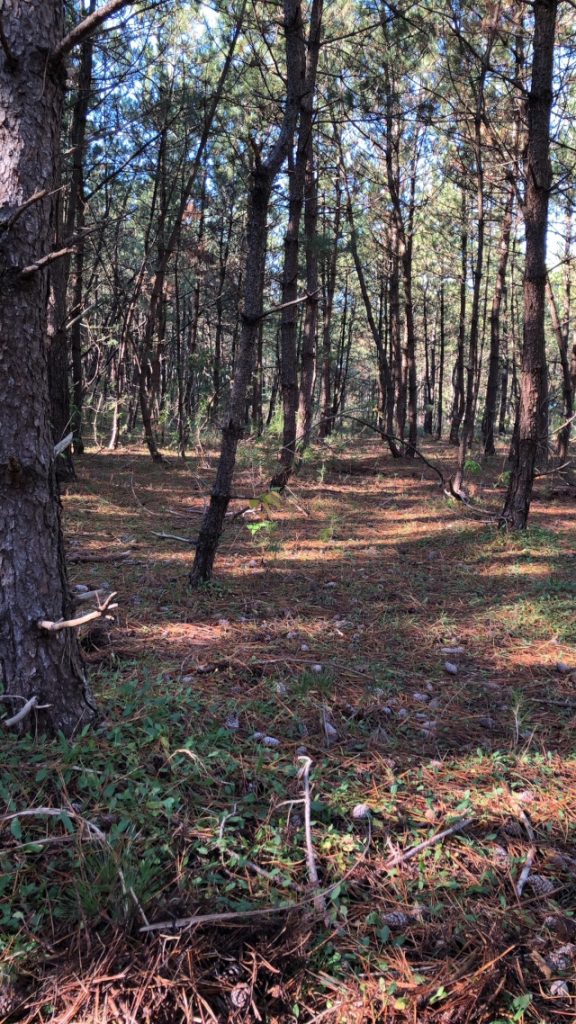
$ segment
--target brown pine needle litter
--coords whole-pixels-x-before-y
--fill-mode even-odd
[[[272,465],[264,448],[246,443],[213,584],[192,592],[187,586],[195,535],[208,492],[213,454],[154,467],[141,449],[88,455],[64,500],[72,585],[118,595],[114,622],[99,620],[84,627],[83,641],[102,718],[96,728],[69,742],[3,738],[2,796],[0,1021],[108,1024],[115,1022],[414,1022],[448,1024],[576,1020],[576,840],[576,617],[576,533],[571,502],[554,492],[554,478],[538,480],[530,530],[521,536],[502,535],[444,497],[426,465],[394,461],[371,439],[344,458],[336,445],[314,449],[281,504],[262,501]],[[499,509],[503,494],[494,469],[483,467],[473,501],[482,508]],[[449,470],[454,450],[430,443],[425,452]]]

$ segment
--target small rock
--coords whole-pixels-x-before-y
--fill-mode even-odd
[[[336,729],[330,722],[324,721],[323,725],[326,738],[328,742],[334,742],[338,737],[338,733]]]
[[[500,845],[496,845],[493,850],[493,854],[492,858],[495,863],[501,867],[505,867],[509,865],[510,858],[506,849]]]
[[[317,663],[311,666],[311,671],[318,674],[322,672],[323,671],[323,667],[321,664]]]
[[[570,997],[570,992],[569,987],[566,981],[562,979],[555,979],[550,986],[550,993],[553,997],[566,999]]]
[[[287,686],[282,682],[280,681],[276,683],[275,690],[277,695],[282,696],[287,695],[288,691]]]
[[[412,695],[413,700],[418,702],[423,703],[429,702],[430,698],[428,693],[414,692]]]
[[[301,651],[306,652],[307,652],[310,650],[309,645],[308,645],[304,643],[302,644],[301,645]]]
[[[535,797],[533,792],[528,790],[525,790],[515,793],[515,796],[518,801],[522,803],[528,803],[533,802]]]
[[[363,803],[358,803],[352,810],[352,817],[356,820],[366,819],[370,817],[370,809],[367,804]]]
[[[562,674],[570,673],[572,671],[571,666],[563,662],[556,662],[556,671]]]
[[[266,735],[261,732],[255,732],[252,737],[253,740],[255,740],[265,746],[271,748],[275,748],[280,746],[280,740],[274,737]]]
[[[227,730],[232,731],[238,731],[240,727],[239,717],[237,713],[233,713],[228,715],[225,721],[224,726]]]
[[[463,656],[465,653],[465,648],[461,646],[449,646],[441,648],[441,653],[446,656]]]
[[[421,725],[421,730],[425,735],[432,736],[436,734],[437,726],[437,722],[434,720],[427,721],[423,721]]]
[[[459,670],[457,664],[453,662],[447,660],[444,664],[444,668],[446,672],[452,675],[457,675]]]
[[[308,752],[307,747],[305,746],[300,746],[296,748],[296,755],[299,756],[306,756]]]

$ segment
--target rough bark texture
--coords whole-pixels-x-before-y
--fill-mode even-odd
[[[524,287],[524,329],[518,424],[518,438],[508,492],[500,520],[502,526],[523,530],[527,524],[539,445],[541,441],[542,407],[546,397],[545,310],[546,266],[546,239],[551,178],[550,153],[550,118],[553,99],[552,91],[555,29],[558,3],[554,0],[536,0],[534,7],[534,38],[531,87],[528,99],[528,140],[526,162],[526,191],[524,213],[526,236]]]
[[[35,695],[50,707],[37,714],[40,727],[70,734],[94,715],[75,632],[67,630],[51,634],[38,628],[38,620],[68,618],[70,607],[56,488],[50,413],[46,340],[47,276],[44,270],[22,278],[18,271],[50,251],[55,238],[55,212],[53,198],[36,202],[0,234],[0,270],[3,296],[0,319],[0,682],[5,693],[25,698]],[[2,213],[5,219],[38,190],[54,190],[63,95],[62,72],[47,60],[62,35],[62,4],[57,0],[4,0],[3,25],[17,63],[14,71],[0,58],[0,192],[4,202]],[[35,719],[32,715],[23,722],[23,729],[34,725]],[[14,700],[14,712],[23,704]]]

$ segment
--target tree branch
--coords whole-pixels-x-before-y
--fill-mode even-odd
[[[59,250],[50,253],[40,258],[32,264],[24,268],[20,272],[19,277],[24,278],[28,277],[37,272],[43,269],[51,263],[75,251],[74,247],[67,246]]]
[[[96,31],[105,20],[135,0],[109,0],[101,8],[85,18],[66,35],[51,54],[51,61],[57,62],[63,59],[69,52],[89,35]]]
[[[67,628],[74,628],[85,624],[99,618],[103,617],[106,611],[117,608],[118,604],[111,604],[111,603],[117,592],[112,592],[104,602],[100,608],[74,619],[57,621],[43,620],[37,621],[38,628],[51,632],[57,632]]]

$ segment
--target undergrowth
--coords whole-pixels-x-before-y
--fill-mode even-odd
[[[424,478],[381,459],[368,487],[331,468],[323,453],[321,476],[313,459],[298,480],[298,504],[265,508],[249,522],[275,523],[259,530],[230,526],[216,582],[193,595],[185,588],[186,553],[158,550],[144,515],[136,515],[117,472],[119,457],[90,458],[81,510],[69,501],[69,531],[90,531],[94,543],[125,545],[126,516],[135,539],[135,564],[77,569],[91,586],[120,573],[129,604],[108,645],[91,657],[101,720],[71,740],[3,736],[0,794],[5,806],[0,866],[0,1019],[17,1021],[208,1020],[328,1021],[545,1022],[570,1019],[574,999],[576,770],[570,659],[575,638],[569,534],[538,523],[520,538],[460,520]],[[164,475],[142,462],[129,467],[159,511],[187,498],[187,476],[173,469],[169,499]],[[301,758],[312,759],[311,834],[324,911],[310,877]],[[454,825],[454,830],[402,861],[402,855]],[[532,865],[521,893],[517,886],[528,859]],[[190,916],[209,917],[186,929],[181,921]]]

